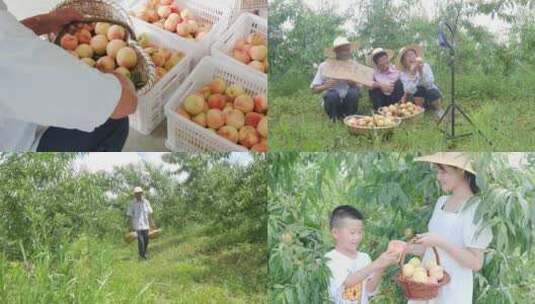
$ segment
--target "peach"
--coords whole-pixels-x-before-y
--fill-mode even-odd
[[[181,10],[179,6],[178,6],[174,3],[173,3],[169,5],[171,9],[172,12],[175,13],[180,13],[180,9]]]
[[[176,109],[176,112],[183,117],[189,120],[191,120],[191,117],[189,113],[181,107],[180,107]]]
[[[224,117],[225,119],[225,125],[232,126],[236,128],[237,129],[239,129],[244,126],[245,120],[244,115],[241,111],[234,109],[232,109],[225,113]]]
[[[116,58],[118,65],[130,69],[136,66],[137,62],[137,55],[135,51],[130,47],[122,47],[117,53]]]
[[[223,126],[225,122],[224,119],[222,111],[218,109],[211,109],[207,111],[206,116],[207,124],[209,128],[217,129]]]
[[[165,68],[159,67],[157,67],[156,70],[156,75],[158,80],[164,77],[168,72]]]
[[[164,28],[169,31],[174,32],[176,31],[178,23],[180,22],[180,16],[176,13],[171,13],[167,19],[164,24]]]
[[[190,19],[194,16],[193,15],[189,9],[183,9],[180,13],[181,18],[184,19]]]
[[[266,40],[264,35],[259,33],[251,33],[247,38],[247,43],[253,45],[253,46],[260,45],[266,45]]]
[[[150,36],[146,33],[142,33],[142,34],[138,36],[138,41],[139,45],[143,48],[145,48],[149,47],[151,43],[150,42]]]
[[[96,63],[92,58],[86,57],[84,58],[82,58],[81,61],[82,61],[86,64],[92,67],[95,67]]]
[[[79,42],[77,37],[73,35],[69,34],[65,34],[61,39],[60,43],[62,48],[66,49],[67,50],[75,50],[77,47]]]
[[[245,39],[241,38],[239,39],[237,39],[235,43],[234,49],[238,49],[243,50],[246,44],[246,43]]]
[[[250,112],[245,115],[245,125],[247,125],[257,128],[258,125],[264,116],[264,115],[254,112]]]
[[[392,252],[397,254],[399,255],[406,249],[407,245],[407,243],[403,241],[397,240],[393,240],[389,242],[387,250],[388,252]]]
[[[200,113],[192,118],[192,122],[193,121],[199,125],[203,127],[205,127],[207,126],[206,121],[206,114],[204,113]]]
[[[108,31],[111,26],[109,23],[103,22],[97,22],[95,26],[95,33],[98,35],[102,35],[107,36]]]
[[[268,119],[267,117],[263,117],[258,124],[257,129],[258,132],[262,137],[267,138],[268,136]]]
[[[222,94],[215,93],[217,94],[210,95],[207,101],[208,103],[209,108],[214,109],[223,109],[226,103],[225,98]]]
[[[257,144],[260,140],[257,132],[256,129],[250,126],[243,126],[239,131],[239,143],[244,146],[248,148],[250,148]]]
[[[181,36],[184,37],[188,36],[190,32],[189,30],[189,26],[186,22],[182,22],[177,25],[176,33]]]
[[[265,67],[264,63],[263,63],[259,61],[253,60],[255,61],[251,61],[248,65],[254,69],[259,71],[265,73]]]
[[[262,45],[258,45],[260,46],[252,46],[249,50],[249,55],[253,60],[262,61],[267,57],[267,47]]]
[[[186,97],[184,101],[184,109],[189,113],[192,115],[197,115],[203,111],[206,103],[204,97],[198,94],[194,94]]]
[[[164,56],[164,58],[166,61],[171,58],[172,52],[166,48],[162,47],[160,47],[158,51],[159,52],[163,54]]]
[[[236,97],[245,93],[244,89],[239,85],[231,85],[226,88],[225,93],[230,99],[230,101],[233,101]]]
[[[209,86],[206,86],[202,87],[199,91],[199,93],[202,97],[203,95],[205,99],[209,98],[210,94],[211,96],[211,91]]]
[[[108,40],[105,35],[100,34],[93,37],[90,44],[94,51],[97,55],[104,55],[106,52],[107,45],[109,41]]]
[[[222,126],[217,132],[219,135],[234,143],[237,143],[238,141],[238,131],[235,127],[231,126]]]
[[[221,94],[225,93],[226,87],[226,83],[224,79],[220,78],[215,78],[209,85],[210,88],[212,93],[217,94]]]
[[[152,60],[156,66],[161,67],[165,64],[165,55],[162,53],[158,51],[158,52],[152,54],[151,59],[152,57]]]
[[[137,12],[136,11],[135,15],[137,18],[146,22],[149,22],[150,20],[149,14],[147,10],[142,10]]]
[[[159,4],[160,3],[162,5],[171,5],[173,2],[173,0],[160,0]]]
[[[127,69],[123,67],[117,67],[115,71],[120,74],[121,74],[126,77],[126,78],[131,79],[132,76],[130,71]]]
[[[160,19],[157,13],[154,9],[149,9],[151,10],[147,10],[147,13],[150,24],[151,23],[157,22]]]
[[[260,152],[265,153],[263,152],[268,152],[268,148],[267,143],[266,141],[261,141],[261,142],[254,145],[251,149],[251,151]]]
[[[113,39],[115,40],[111,40],[107,45],[106,50],[106,54],[112,58],[115,59],[119,50],[127,46],[125,41],[118,39]]]
[[[165,19],[166,18],[171,14],[171,7],[167,5],[163,5],[158,7],[157,12],[158,16]]]
[[[198,25],[197,21],[193,20],[189,20],[187,21],[188,25],[190,34],[191,33],[197,33],[199,29],[199,25]]]
[[[158,52],[158,48],[154,47],[148,47],[143,50],[147,53],[147,54],[151,56],[155,53]]]
[[[247,64],[252,61],[249,55],[246,51],[239,49],[235,49],[233,53],[233,57],[239,61],[243,63]]]
[[[170,70],[173,68],[184,58],[184,54],[179,52],[177,53],[172,54],[168,61],[165,63],[164,68],[168,69],[166,70]]]
[[[259,113],[263,113],[267,111],[268,107],[268,105],[267,100],[265,95],[257,95],[253,98],[255,106],[254,111],[258,112]]]
[[[78,37],[78,42],[81,44],[90,44],[90,43],[92,36],[90,31],[86,29],[80,29],[76,34],[77,39]]]
[[[243,113],[247,113],[253,111],[254,107],[254,102],[252,98],[250,96],[246,94],[242,94],[235,98],[234,103],[234,108],[235,108],[243,112]]]
[[[109,29],[107,33],[107,37],[110,41],[115,39],[119,39],[124,40],[126,36],[126,32],[125,28],[119,25],[112,25]]]
[[[89,58],[93,57],[94,53],[93,49],[90,45],[86,44],[81,44],[76,48],[76,52],[80,58]]]
[[[109,56],[103,56],[97,60],[96,65],[97,68],[105,71],[114,70],[115,68],[115,63],[114,59]]]

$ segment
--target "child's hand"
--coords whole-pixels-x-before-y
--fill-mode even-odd
[[[395,252],[384,251],[379,257],[376,261],[378,267],[381,268],[386,268],[391,265],[396,264],[399,260],[399,254]]]

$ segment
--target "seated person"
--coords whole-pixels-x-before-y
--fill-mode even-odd
[[[370,99],[375,110],[377,110],[381,107],[388,106],[392,104],[400,102],[403,95],[403,86],[400,80],[400,71],[392,64],[390,62],[393,58],[393,52],[390,50],[386,50],[382,48],[375,48],[370,55],[369,63],[375,65],[375,71],[373,77],[374,82],[369,92]]]
[[[434,82],[434,76],[431,68],[429,64],[424,62],[422,58],[423,52],[422,48],[418,45],[410,45],[401,49],[399,55],[399,65],[401,70],[401,74],[400,78],[403,84],[404,92],[402,102],[406,102],[412,97],[414,103],[427,109],[433,109],[436,115],[440,118],[444,113],[441,103],[442,96],[440,91]]]
[[[348,80],[339,80],[327,78],[324,71],[327,62],[324,62],[319,65],[316,75],[311,84],[311,88],[314,94],[324,93],[322,102],[324,109],[331,120],[335,121],[357,113],[360,90],[355,82]],[[344,37],[337,37],[333,44],[333,50],[337,60],[351,60],[353,48],[352,44]]]

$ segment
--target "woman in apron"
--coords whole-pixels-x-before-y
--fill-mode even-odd
[[[409,304],[423,303],[428,304],[471,304],[473,297],[473,273],[482,270],[485,251],[492,239],[491,229],[483,229],[481,223],[475,222],[476,209],[481,202],[477,196],[479,189],[476,184],[475,172],[467,155],[463,153],[451,152],[444,152],[418,158],[415,160],[432,163],[437,173],[437,179],[442,189],[447,195],[438,198],[434,211],[428,225],[428,232],[416,236],[415,240],[416,244],[412,245],[409,250],[411,254],[423,255],[423,263],[435,259],[432,248],[436,247],[444,270],[449,273],[451,280],[448,284],[441,287],[438,297],[428,301],[408,301]]]

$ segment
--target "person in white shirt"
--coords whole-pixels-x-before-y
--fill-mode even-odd
[[[147,259],[147,250],[149,242],[149,229],[156,229],[152,215],[153,211],[149,201],[143,198],[143,191],[141,187],[135,187],[134,192],[135,198],[128,207],[126,215],[129,217],[128,223],[130,231],[136,231],[138,240],[138,248],[139,254],[142,259]]]
[[[429,232],[417,235],[415,239],[416,245],[409,245],[408,252],[422,256],[424,263],[435,259],[431,248],[436,246],[441,264],[452,279],[449,283],[441,287],[437,298],[427,301],[408,301],[409,304],[423,303],[428,304],[471,304],[473,299],[473,273],[481,270],[484,264],[485,251],[492,239],[492,233],[490,229],[484,227],[482,222],[476,220],[476,211],[481,201],[477,196],[479,189],[476,183],[476,173],[472,166],[472,161],[465,153],[453,152],[443,152],[418,158],[415,160],[433,163],[437,172],[437,179],[443,191],[451,194],[439,197],[428,225]]]
[[[421,46],[417,44],[412,44],[401,49],[399,53],[399,65],[401,72],[400,78],[403,84],[404,92],[401,102],[403,103],[412,98],[415,104],[425,108],[434,110],[436,115],[441,118],[444,113],[442,106],[442,95],[439,89],[434,82],[434,76],[431,68],[429,64],[423,61],[423,50]]]
[[[329,295],[331,303],[340,304],[367,304],[369,299],[377,293],[377,289],[386,268],[391,265],[396,264],[399,258],[398,253],[385,251],[377,260],[372,261],[368,254],[358,250],[364,232],[363,217],[361,213],[352,206],[342,205],[333,210],[330,217],[330,230],[335,242],[335,248],[324,255],[330,260],[326,263],[331,272],[331,277],[329,283]],[[351,289],[355,290],[349,298],[345,296],[347,289]]]
[[[49,13],[28,18],[20,22],[8,12],[5,3],[0,0],[0,151],[20,152],[25,151],[121,151],[128,134],[128,115],[136,111],[137,97],[132,83],[125,77],[115,72],[103,73],[84,64],[58,46],[43,39],[39,35],[57,32],[70,22],[82,20],[82,16],[73,9],[63,9]]]

